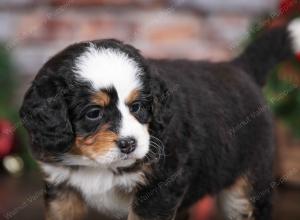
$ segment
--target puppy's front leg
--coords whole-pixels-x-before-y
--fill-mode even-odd
[[[147,214],[142,216],[140,216],[137,214],[135,212],[132,208],[129,212],[129,214],[127,220],[174,220],[176,217],[176,210],[175,210],[171,212],[167,211],[158,215],[159,216],[153,216],[150,214],[151,212],[151,210],[149,210],[149,216]]]
[[[181,204],[187,188],[179,184],[176,180],[172,180],[175,182],[168,181],[161,181],[156,184],[152,184],[152,186],[147,186],[137,192],[131,206],[127,220],[173,220],[176,218],[177,210]]]
[[[46,217],[44,218],[47,220],[82,220],[86,213],[86,207],[80,195],[74,190],[68,187],[60,186],[56,186],[47,184],[45,192]]]

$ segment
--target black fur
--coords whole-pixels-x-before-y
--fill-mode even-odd
[[[233,62],[240,66],[250,74],[259,85],[264,85],[266,80],[266,74],[280,62],[289,58],[293,57],[292,42],[288,33],[287,27],[283,26],[285,27],[276,28],[266,31],[259,33],[255,44],[250,44],[246,49],[244,53]]]
[[[69,120],[69,114],[67,105],[63,98],[66,85],[64,81],[59,77],[53,76],[52,77],[45,75],[34,82],[31,90],[28,91],[25,97],[27,101],[23,104],[20,115],[24,124],[30,133],[32,145],[35,151],[41,152],[45,150],[53,152],[61,151],[64,152],[68,150],[74,138],[74,135],[71,123]]]
[[[177,211],[188,207],[207,194],[216,195],[223,189],[233,184],[238,177],[246,174],[253,188],[250,196],[254,197],[264,190],[269,189],[272,179],[273,145],[273,136],[271,119],[268,110],[259,111],[265,104],[260,87],[265,81],[268,72],[275,64],[292,55],[289,38],[285,28],[281,28],[263,34],[236,59],[231,62],[217,63],[181,60],[172,61],[168,60],[146,60],[132,47],[115,40],[93,41],[97,46],[119,49],[139,63],[144,73],[142,77],[145,99],[143,116],[140,116],[141,123],[149,123],[149,129],[153,141],[164,147],[164,156],[157,161],[151,163],[152,172],[148,176],[148,184],[140,188],[136,194],[133,204],[133,210],[142,219],[173,219]],[[54,157],[51,153],[60,154],[68,151],[74,140],[75,133],[93,132],[96,128],[90,125],[83,125],[78,118],[78,112],[89,103],[89,97],[91,93],[89,83],[81,80],[71,71],[75,57],[84,51],[88,43],[79,43],[69,47],[57,55],[46,64],[39,73],[25,97],[21,112],[21,117],[32,138],[33,151],[44,152]],[[253,200],[255,220],[266,220],[271,219],[271,192],[257,200]],[[38,155],[39,160],[50,161]],[[246,120],[243,126],[238,126]],[[116,111],[112,115],[119,115]],[[127,169],[131,172],[136,169]]]

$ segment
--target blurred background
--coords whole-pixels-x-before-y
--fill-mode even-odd
[[[18,117],[18,110],[25,92],[36,73],[47,59],[66,46],[77,41],[105,38],[116,38],[133,45],[142,51],[143,55],[156,58],[173,58],[206,59],[217,61],[229,60],[238,54],[246,44],[252,41],[258,32],[283,24],[293,17],[300,16],[300,5],[297,0],[189,0],[0,0],[0,219],[43,219],[43,186],[38,168],[28,153],[27,136]],[[271,73],[268,84],[263,90],[268,102],[268,107],[274,112],[274,129],[276,133],[276,180],[269,186],[277,191],[274,200],[274,220],[300,220],[300,214],[300,67],[298,62],[300,55],[296,55],[295,59],[284,62]],[[191,220],[205,220],[214,219],[214,198],[207,197],[191,208]],[[92,212],[87,219],[107,219]]]

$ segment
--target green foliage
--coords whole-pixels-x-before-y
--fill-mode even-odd
[[[16,113],[12,107],[12,103],[13,99],[12,99],[15,87],[15,77],[10,57],[8,53],[5,48],[1,45],[0,46],[0,118],[7,118],[11,120],[17,119],[16,118]]]
[[[264,91],[266,97],[269,105],[274,114],[286,124],[292,131],[296,137],[300,138],[300,90],[299,86],[300,78],[300,66],[299,61],[293,60],[289,63],[294,69],[294,77],[291,79],[287,79],[283,80],[279,78],[279,73],[284,74],[286,70],[287,72],[286,65],[280,65],[276,70],[271,73]]]

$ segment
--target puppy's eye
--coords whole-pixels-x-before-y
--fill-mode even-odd
[[[103,113],[101,109],[99,108],[93,107],[95,108],[93,108],[88,111],[87,112],[85,116],[88,120],[98,120],[102,118]]]
[[[130,107],[130,112],[135,113],[139,112],[140,111],[142,107],[142,103],[140,102],[137,102],[133,103]]]

